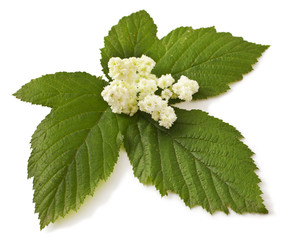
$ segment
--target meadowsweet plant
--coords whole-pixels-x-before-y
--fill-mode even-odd
[[[14,95],[23,101],[50,107],[51,111],[38,126],[32,137],[31,144],[32,151],[28,163],[28,178],[33,178],[35,211],[38,215],[41,229],[73,210],[77,211],[88,195],[92,195],[100,182],[107,181],[115,166],[121,145],[126,149],[135,176],[142,184],[153,184],[162,196],[167,196],[169,191],[178,194],[188,207],[201,206],[212,214],[217,211],[243,213],[267,213],[258,184],[260,180],[255,172],[257,168],[252,158],[253,152],[241,141],[243,137],[240,132],[230,125],[200,110],[184,110],[173,106],[176,102],[206,99],[226,92],[229,88],[229,84],[242,79],[244,74],[248,73],[268,46],[248,42],[239,37],[235,37],[228,33],[217,32],[214,27],[195,29],[188,27],[179,27],[160,39],[156,36],[157,28],[152,19],[146,11],[139,11],[121,19],[117,25],[113,26],[104,40],[104,46],[101,50],[101,63],[105,77],[97,77],[84,72],[60,72],[53,74],[48,74],[33,80],[22,87]]]

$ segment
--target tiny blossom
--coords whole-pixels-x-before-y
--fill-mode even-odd
[[[138,67],[137,68],[138,64],[138,58],[134,57],[131,57],[127,59],[129,60],[127,61],[131,62],[129,63],[135,66],[137,69]]]
[[[152,79],[140,78],[140,79],[137,86],[138,87],[138,91],[140,92],[144,92],[152,94],[157,90],[157,85],[156,81]]]
[[[173,93],[170,89],[164,89],[161,93],[161,97],[166,100],[168,100],[172,97]]]
[[[160,115],[159,120],[160,118],[159,125],[164,127],[168,129],[172,126],[172,124],[176,121],[177,117],[173,108],[169,106],[165,107],[167,108],[163,108],[160,112]]]
[[[177,83],[175,83],[172,87],[173,92],[178,95],[178,99],[179,98],[186,101],[191,101],[192,99],[192,95],[198,91],[199,87],[198,83],[196,81],[188,79],[186,76],[181,76]]]
[[[153,74],[151,72],[155,65],[155,61],[144,55],[140,58],[133,57],[129,58],[121,59],[117,57],[111,58],[108,63],[109,75],[113,81],[109,83],[109,85],[104,88],[101,94],[103,98],[110,106],[112,111],[119,114],[122,113],[132,116],[139,110],[151,114],[151,118],[159,122],[159,125],[169,129],[177,119],[174,109],[170,106],[168,106],[168,101],[171,97],[173,99],[178,97],[183,100],[189,101],[192,99],[192,95],[197,92],[199,87],[197,82],[182,75],[176,84],[175,81],[171,74],[162,75],[159,79]],[[157,95],[159,87],[161,90],[161,94]]]
[[[156,120],[154,121],[159,121],[160,117],[160,112],[158,111],[153,111],[151,114],[152,119]]]
[[[110,105],[113,112],[116,113],[123,113],[127,114],[131,116],[138,110],[138,104],[137,106],[136,96],[137,92],[135,87],[124,82],[123,81],[115,80],[109,85],[105,87],[101,94],[104,100]]]
[[[140,78],[137,84],[138,98],[138,100],[143,100],[146,96],[150,95],[154,95],[155,91],[158,89],[157,86],[156,80],[152,79],[142,78]]]
[[[139,109],[142,111],[150,114],[155,111],[159,111],[162,109],[167,107],[167,101],[163,100],[160,96],[156,95],[148,95],[142,100],[138,101]]]
[[[121,59],[117,57],[115,58],[111,58],[108,63],[109,71],[109,75],[112,79],[117,80],[122,80],[127,82],[131,84],[135,81],[136,81],[137,75],[136,73],[137,69],[136,65],[129,59]]]
[[[175,81],[173,77],[172,78],[171,74],[169,74],[161,76],[158,80],[158,86],[163,89],[170,87],[174,82]]]
[[[155,62],[153,59],[144,55],[142,55],[142,57],[138,59],[137,63],[138,71],[139,72],[143,75],[147,75],[150,74],[156,63]]]

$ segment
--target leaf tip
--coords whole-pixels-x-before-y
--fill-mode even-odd
[[[268,214],[269,212],[267,208],[265,207],[263,208],[261,213],[264,214]]]
[[[12,94],[12,96],[16,97],[17,99],[21,99],[20,89],[19,91],[18,89],[18,91]]]
[[[270,46],[271,48],[271,45],[262,45],[264,50],[263,51],[263,52],[267,50]]]
[[[261,205],[262,206],[258,209],[258,213],[261,214],[268,214],[269,212],[269,211],[266,207],[263,202],[263,199]]]

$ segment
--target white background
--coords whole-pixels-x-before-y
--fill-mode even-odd
[[[127,1],[123,0],[115,1],[80,1],[0,0],[0,102],[1,106],[0,131],[0,190],[0,239],[79,239],[219,239],[287,239],[286,226],[287,202],[286,183],[287,167],[286,150],[287,146],[286,113],[287,66],[286,11],[283,1],[242,1],[205,1],[201,0],[193,1]],[[10,95],[26,83],[44,74],[60,71],[84,71],[96,75],[101,75],[100,56],[99,49],[103,47],[103,38],[121,17],[142,9],[148,10],[158,27],[158,36],[162,37],[175,28],[181,26],[191,26],[195,28],[215,26],[218,31],[230,32],[235,36],[242,36],[245,40],[257,43],[272,45],[259,60],[252,73],[245,75],[243,80],[231,85],[231,90],[227,93],[215,98],[186,105],[190,108],[199,108],[235,126],[245,137],[244,141],[257,154],[253,157],[260,170],[256,172],[262,180],[263,197],[270,213],[266,215],[247,214],[238,215],[233,212],[228,216],[222,213],[217,213],[212,216],[199,206],[191,210],[174,194],[162,198],[153,186],[143,186],[134,176],[126,155],[123,150],[114,171],[107,182],[98,187],[93,198],[88,198],[77,214],[73,213],[40,231],[37,216],[34,212],[32,180],[27,180],[26,166],[30,151],[30,138],[36,127],[50,109],[21,102]]]

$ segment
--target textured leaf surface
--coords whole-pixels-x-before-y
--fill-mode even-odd
[[[229,89],[228,84],[242,79],[242,75],[251,71],[253,65],[261,55],[268,47],[263,45],[256,44],[245,41],[240,37],[234,37],[229,33],[219,33],[213,28],[203,28],[195,30],[187,27],[182,27],[173,31],[161,40],[166,50],[164,54],[158,59],[154,72],[159,75],[171,73],[177,80],[182,74],[199,82],[200,91],[194,95],[194,99],[206,98],[210,96],[214,96],[224,92]]]
[[[184,201],[187,206],[191,207],[200,205],[208,211],[212,213],[218,210],[228,213],[228,207],[239,213],[247,212],[266,213],[267,211],[263,204],[260,196],[261,192],[258,186],[260,180],[254,172],[256,168],[251,157],[253,153],[239,139],[243,137],[235,128],[199,110],[188,111],[176,109],[176,113],[178,118],[173,127],[169,130],[162,128],[147,115],[142,113],[137,115],[137,120],[127,128],[124,143],[134,171],[135,176],[143,183],[152,182],[162,195],[166,195],[168,191],[176,192]]]
[[[111,173],[117,160],[122,138],[119,128],[117,116],[113,114],[108,106],[101,97],[100,93],[105,85],[104,81],[85,73],[58,73],[54,75],[48,75],[33,81],[29,84],[25,85],[16,95],[26,101],[30,101],[34,103],[52,106],[57,106],[51,112],[39,125],[32,138],[32,153],[29,160],[28,169],[28,177],[34,176],[33,183],[35,208],[38,213],[41,224],[41,228],[56,220],[59,216],[63,216],[71,210],[77,210],[87,195],[92,195],[99,181],[107,179]],[[37,88],[42,94],[42,98],[37,98]],[[74,78],[76,74],[77,82],[70,80]],[[55,95],[50,94],[50,91],[55,91]],[[51,88],[44,86],[54,86]]]
[[[219,33],[213,28],[203,28],[195,30],[190,27],[182,27],[174,30],[165,37],[160,40],[156,37],[157,29],[149,15],[144,11],[140,11],[120,20],[118,24],[112,28],[105,40],[105,46],[102,50],[102,58],[101,62],[106,75],[109,79],[107,65],[109,58],[114,57],[126,58],[134,56],[138,57],[144,54],[154,59],[157,63],[153,71],[158,77],[164,74],[171,73],[175,79],[179,79],[182,74],[198,82],[200,87],[199,92],[194,95],[194,99],[201,99],[221,94],[229,89],[229,84],[242,79],[243,74],[250,72],[252,70],[252,66],[268,47],[263,45],[256,44],[245,41],[240,37],[234,37],[229,33]]]
[[[134,56],[139,57],[144,54],[152,57],[158,53],[152,49],[155,44],[158,40],[156,36],[157,28],[152,19],[147,12],[143,11],[139,11],[121,19],[118,24],[112,27],[108,35],[104,39],[105,47],[101,49],[101,57],[102,55],[101,63],[105,74],[109,79],[108,72],[108,62],[111,57],[129,58]]]
[[[36,79],[31,80],[30,82],[26,84],[18,91],[14,95],[19,99],[23,101],[29,102],[33,104],[37,104],[50,107],[55,107],[60,106],[78,97],[85,95],[92,95],[100,100],[101,99],[100,93],[102,89],[105,85],[105,81],[98,81],[101,79],[84,72],[66,73],[68,72],[60,72],[53,74],[48,74]]]

